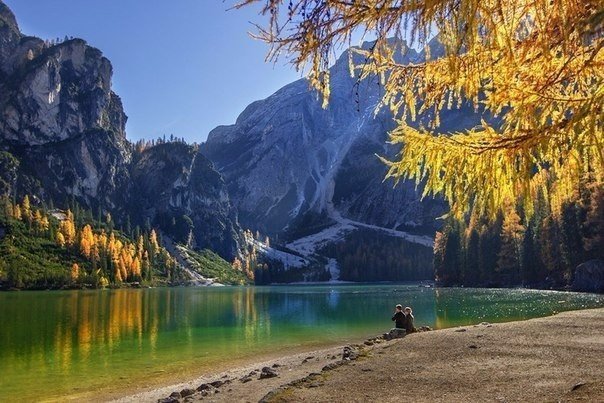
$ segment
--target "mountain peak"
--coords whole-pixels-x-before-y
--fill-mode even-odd
[[[19,33],[19,28],[15,16],[8,6],[1,0],[0,1],[0,29],[6,26]]]

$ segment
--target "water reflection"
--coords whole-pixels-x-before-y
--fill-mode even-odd
[[[316,345],[356,339],[380,333],[391,327],[390,317],[396,303],[413,306],[417,325],[427,324],[438,328],[485,321],[509,320],[548,315],[555,311],[604,305],[601,297],[588,294],[558,293],[515,290],[489,290],[435,289],[411,286],[373,285],[369,286],[331,286],[130,290],[6,293],[0,295],[0,385],[4,398],[33,399],[73,394],[77,391],[154,377],[163,372],[173,373],[189,368],[207,368],[220,362],[300,345]]]

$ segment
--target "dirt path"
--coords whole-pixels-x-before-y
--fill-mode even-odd
[[[353,360],[342,360],[342,347],[295,355],[220,374],[130,397],[122,400],[152,401],[169,396],[171,392],[189,388],[196,389],[200,384],[219,380],[228,382],[217,387],[210,386],[178,401],[251,402],[262,400],[272,402],[292,401],[323,402],[386,402],[415,401],[446,402],[469,401],[577,401],[604,402],[604,308],[562,313],[551,317],[499,324],[488,324],[413,334],[398,340],[353,346]],[[252,374],[246,382],[240,380],[254,370],[261,370],[264,366],[273,367],[279,376],[258,380],[260,371]]]

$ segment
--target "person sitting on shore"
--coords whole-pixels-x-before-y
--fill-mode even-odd
[[[395,328],[400,329],[406,329],[406,324],[407,318],[404,312],[403,313],[402,305],[398,304],[395,308],[395,312],[393,318],[392,316],[392,321],[395,321]]]
[[[388,333],[384,333],[383,338],[386,340],[390,340],[394,338],[400,338],[405,336],[406,332],[406,317],[403,311],[401,304],[397,305],[396,304],[394,316],[392,317],[392,321],[395,321],[395,328],[392,328]]]
[[[411,307],[405,307],[404,311],[405,319],[405,323],[404,321],[405,327],[404,326],[405,329],[407,334],[415,332],[416,330],[414,326],[414,316],[413,316]]]

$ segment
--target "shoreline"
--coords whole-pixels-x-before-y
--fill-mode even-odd
[[[524,390],[538,389],[544,401],[583,397],[604,399],[604,378],[599,374],[604,365],[604,307],[558,313],[551,316],[518,321],[464,326],[417,333],[389,341],[374,337],[355,344],[334,346],[270,357],[265,356],[248,365],[234,365],[223,371],[217,371],[176,383],[117,397],[113,394],[114,401],[121,402],[145,401],[155,402],[162,398],[166,401],[298,401],[302,399],[313,401],[357,401],[376,400],[395,401],[402,393],[416,401],[497,400],[490,393],[495,390],[508,400],[517,400]],[[398,393],[391,392],[405,385],[391,374],[402,373],[407,378],[417,377],[411,390],[401,389]],[[475,383],[480,382],[484,394],[472,390]],[[260,379],[264,367],[269,368],[266,378]],[[182,392],[187,396],[169,395]],[[563,356],[557,361],[550,356]],[[459,383],[450,381],[461,377]],[[531,379],[537,372],[539,379]],[[277,375],[271,376],[273,370]]]

